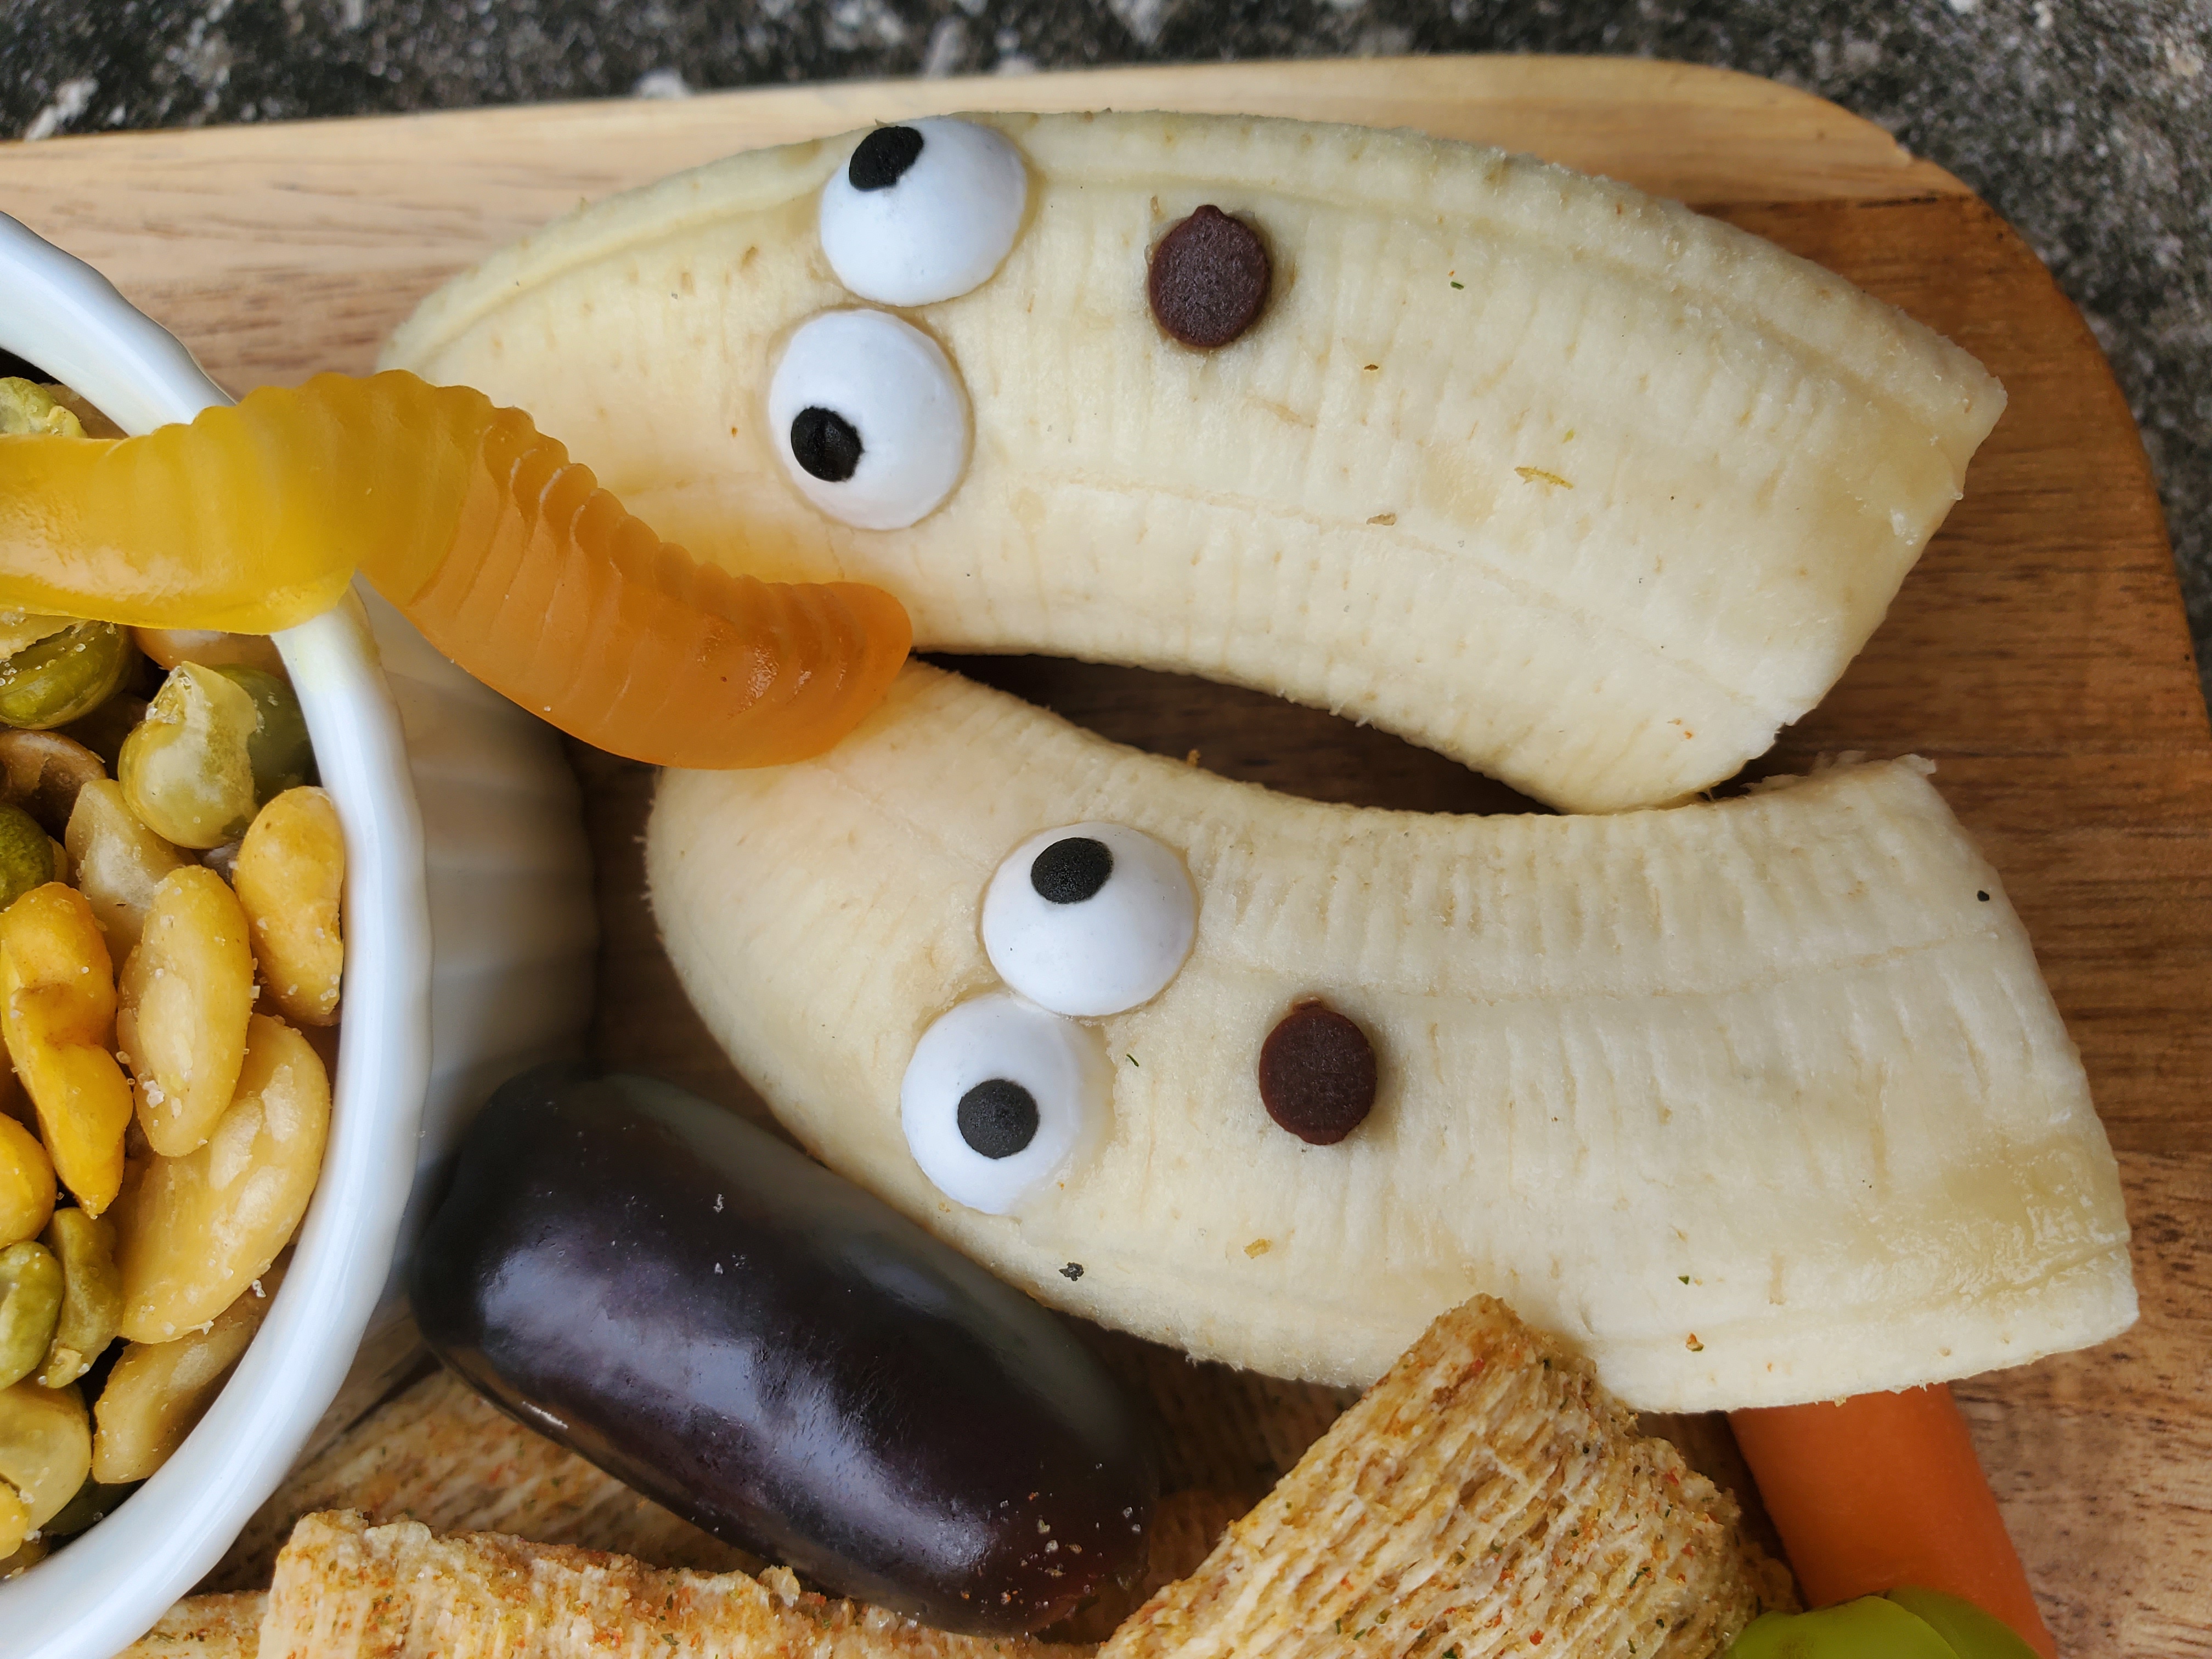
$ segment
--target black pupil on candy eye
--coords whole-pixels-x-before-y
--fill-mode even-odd
[[[995,1160],[1012,1156],[1025,1149],[1034,1139],[1039,1125],[1039,1110],[1029,1090],[1007,1079],[991,1079],[973,1086],[962,1096],[957,1111],[957,1125],[965,1143],[979,1155]]]
[[[1103,843],[1093,838],[1071,836],[1048,845],[1033,861],[1030,875],[1033,890],[1049,902],[1064,905],[1085,902],[1097,895],[1105,884],[1114,867],[1111,852]]]
[[[800,465],[811,476],[826,482],[843,482],[853,477],[865,449],[856,427],[834,410],[811,405],[801,410],[793,420],[790,434],[791,447]]]
[[[921,155],[924,143],[923,136],[915,129],[900,125],[874,129],[857,147],[848,166],[848,180],[855,190],[865,192],[884,190],[896,184]]]

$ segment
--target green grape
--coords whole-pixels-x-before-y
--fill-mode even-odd
[[[280,793],[307,781],[313,765],[313,750],[301,705],[290,685],[282,677],[258,667],[240,664],[225,664],[214,669],[252,696],[258,716],[258,730],[247,744],[258,806]]]
[[[125,740],[118,757],[117,779],[133,812],[155,832],[175,845],[204,851],[242,836],[258,806],[250,745],[261,724],[260,710],[252,693],[221,672],[186,662],[172,671],[148,708],[145,717]]]
[[[2008,1624],[1960,1597],[1937,1591],[1908,1587],[1890,1590],[1884,1598],[1901,1606],[1933,1628],[1962,1659],[2039,1659],[2035,1650]]]
[[[0,910],[24,894],[56,878],[52,842],[46,831],[21,807],[0,804]]]
[[[1796,1614],[1769,1613],[1753,1620],[1729,1650],[1725,1659],[1961,1659],[1947,1641],[1925,1622],[1895,1602],[1875,1595],[1812,1613]]]
[[[96,708],[118,689],[131,666],[133,648],[121,629],[106,623],[77,623],[21,648],[0,664],[0,724],[23,729],[46,729],[72,721]]]

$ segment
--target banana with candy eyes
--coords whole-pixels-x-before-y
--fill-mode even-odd
[[[822,759],[757,773],[665,773],[647,834],[651,896],[670,957],[712,1032],[804,1146],[1043,1301],[1190,1351],[1274,1374],[1365,1385],[1442,1310],[1486,1292],[1591,1357],[1606,1384],[1641,1410],[1735,1409],[1912,1387],[2095,1343],[2133,1322],[2135,1300],[2118,1174],[2077,1058],[1999,881],[1913,761],[1839,768],[1739,799],[1606,817],[1453,817],[1303,802],[1106,742],[1004,694],[913,664],[857,732]]]
[[[878,583],[906,604],[923,648],[1042,652],[1170,669],[1259,687],[1383,726],[1573,811],[1620,810],[1678,799],[1727,777],[1820,699],[1866,639],[1960,488],[1968,459],[2003,407],[2002,391],[1969,356],[1840,279],[1747,234],[1618,185],[1479,147],[1338,126],[1230,118],[1130,114],[942,118],[734,157],[583,210],[442,288],[394,337],[385,361],[528,408],[663,534],[754,574]]]

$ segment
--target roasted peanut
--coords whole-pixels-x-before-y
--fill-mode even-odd
[[[343,956],[341,917],[346,854],[338,817],[327,793],[319,787],[303,787],[281,793],[258,813],[240,847],[233,874],[237,893],[250,924],[253,951],[269,988],[283,1015],[297,1024],[326,1026],[337,1019]]]
[[[211,668],[238,663],[281,675],[285,672],[274,640],[267,635],[228,633],[211,630],[137,628],[131,630],[139,648],[162,669],[169,670],[187,660]]]
[[[35,1133],[37,1126],[35,1112],[11,1065],[0,1062],[0,1113]]]
[[[0,1024],[16,1070],[35,1106],[43,1141],[60,1180],[95,1217],[112,1201],[123,1178],[125,1128],[131,1118],[131,1092],[112,1053],[116,999],[112,963],[92,909],[76,890],[51,883],[26,894],[0,915]]]
[[[42,1387],[60,1388],[80,1378],[118,1334],[122,1302],[121,1277],[115,1262],[115,1229],[110,1218],[89,1218],[79,1208],[57,1210],[40,1239],[59,1263],[64,1285],[59,1314],[49,1347],[36,1376]]]
[[[56,732],[0,730],[0,797],[26,811],[48,834],[61,835],[71,816],[77,795],[86,785],[106,779],[106,769],[99,756],[80,743]]]
[[[112,1370],[97,1402],[91,1467],[93,1480],[102,1484],[120,1484],[148,1479],[168,1459],[218,1395],[223,1383],[249,1345],[274,1297],[276,1276],[272,1273],[249,1287],[204,1329],[159,1344],[130,1343]]]
[[[120,985],[116,1039],[137,1083],[138,1120],[155,1154],[182,1157],[204,1142],[231,1101],[244,1054],[247,1020],[254,1005],[253,962],[245,913],[228,884],[211,870],[186,865],[165,876],[148,911],[139,942],[125,963]]]
[[[27,1241],[0,1249],[0,1387],[9,1387],[35,1372],[46,1354],[58,1319],[63,1293],[62,1271],[52,1253],[40,1243]]]
[[[121,1334],[132,1341],[162,1343],[215,1317],[266,1270],[296,1229],[314,1188],[328,1125],[331,1097],[325,1067],[304,1037],[274,1017],[256,1014],[250,1019],[246,1054],[234,1097],[204,1145],[184,1158],[157,1158],[133,1176],[116,1208],[117,1258],[125,1288]]]
[[[28,1528],[37,1531],[63,1510],[82,1486],[91,1469],[91,1424],[77,1387],[48,1390],[27,1379],[0,1393],[0,1479],[22,1498],[28,1510]]]
[[[118,692],[90,713],[58,729],[96,755],[111,772],[119,763],[122,744],[143,718],[149,705],[146,700],[127,692]]]
[[[138,942],[147,911],[163,878],[186,862],[183,854],[153,831],[131,811],[119,785],[104,778],[81,789],[65,830],[65,847],[79,886],[107,933],[111,951],[127,954]]]
[[[55,1196],[55,1179],[52,1162],[35,1135],[12,1116],[0,1116],[0,1247],[38,1237],[52,1212]]]

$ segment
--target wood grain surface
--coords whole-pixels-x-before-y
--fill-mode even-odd
[[[1842,273],[1966,345],[2004,380],[2011,407],[1974,464],[1962,501],[1844,681],[1754,769],[1789,769],[1824,751],[1919,752],[1938,762],[1937,784],[2003,873],[2087,1066],[2128,1188],[2143,1318],[2112,1344],[1958,1385],[1984,1460],[2065,1654],[2212,1656],[2212,747],[2151,477],[2130,416],[2087,329],[2016,234],[1944,173],[1905,155],[1880,130],[1799,92],[1716,71],[1604,60],[1435,58],[780,89],[661,105],[608,104],[0,146],[0,206],[100,264],[234,388],[370,363],[377,341],[435,281],[559,209],[732,149],[939,109],[1150,106],[1304,113],[1503,142],[1682,197]],[[1515,810],[1510,793],[1420,750],[1263,696],[1138,672],[1012,657],[957,664],[1119,739],[1310,796],[1442,811]],[[746,1094],[678,994],[642,907],[637,836],[651,779],[644,769],[581,750],[606,927],[595,1044],[746,1108]],[[1210,1367],[1100,1333],[1101,1350],[1150,1395],[1170,1429],[1170,1484],[1249,1499],[1329,1419],[1334,1397]],[[1732,1449],[1711,1423],[1673,1425],[1701,1462],[1725,1471]]]

